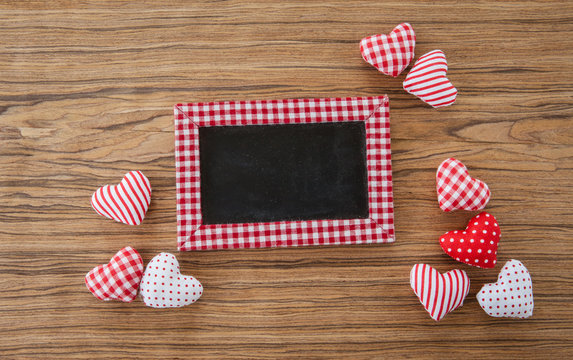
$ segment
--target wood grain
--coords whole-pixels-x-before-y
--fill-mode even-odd
[[[2,1],[0,9],[0,358],[125,358],[264,359],[287,358],[323,359],[422,358],[569,358],[573,353],[573,186],[573,3],[569,1],[319,1],[140,1]],[[140,300],[130,304],[98,302],[82,284],[85,273],[127,244],[139,249],[147,263],[159,251],[176,252],[175,180],[172,107],[176,102],[372,95],[390,95],[397,242],[392,245],[177,253],[183,272],[195,275],[204,284],[205,294],[196,305],[169,312],[146,308]],[[480,309],[475,296],[482,284],[496,280],[498,269],[483,270],[459,264],[443,254],[436,240],[445,231],[464,226],[471,213],[444,214],[437,206],[433,180],[438,163],[452,155],[465,162],[473,175],[486,181],[494,193],[488,209],[498,218],[503,234],[498,261],[516,258],[527,264],[534,281],[535,308],[533,317],[524,321],[490,318]],[[412,23],[418,36],[416,56],[441,48],[448,56],[450,78],[460,91],[456,105],[436,111],[400,89],[405,73],[395,79],[382,75],[362,60],[357,45],[363,36],[389,31],[402,20]],[[442,271],[458,267],[467,271],[473,284],[464,306],[437,324],[429,318],[408,285],[410,267],[424,261]],[[143,225],[131,228],[97,216],[90,207],[89,196],[99,185],[116,182],[127,170],[143,170],[153,185],[153,201]]]

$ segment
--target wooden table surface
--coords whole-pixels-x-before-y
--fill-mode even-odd
[[[330,1],[142,1],[76,2],[2,1],[0,9],[0,358],[250,358],[361,359],[384,358],[566,358],[573,355],[573,190],[573,3],[569,1],[469,1]],[[390,97],[397,243],[382,245],[176,253],[176,202],[172,106],[177,102],[386,95]],[[502,231],[498,262],[519,258],[530,270],[534,283],[535,311],[528,320],[495,319],[481,310],[475,296],[483,284],[496,281],[500,266],[486,271],[455,262],[443,253],[437,241],[442,232],[464,227],[472,212],[443,213],[437,206],[434,174],[441,161],[452,156],[464,161],[473,176],[486,180],[493,194],[487,209],[498,218]],[[98,301],[85,289],[84,274],[128,244],[139,250],[146,262],[162,250],[177,254],[183,273],[195,275],[205,286],[205,294],[194,306],[164,311],[146,307],[139,299],[130,304]],[[460,92],[455,105],[435,111],[400,87],[406,73],[392,79],[362,61],[358,41],[367,35],[388,32],[401,21],[410,21],[417,33],[416,55],[440,48],[448,55],[449,77]],[[153,185],[152,205],[142,226],[131,227],[97,216],[90,206],[90,196],[97,187],[118,181],[128,170],[143,170]],[[409,286],[409,273],[413,264],[425,262],[444,272],[457,267],[468,272],[472,285],[464,306],[437,323],[428,316]]]

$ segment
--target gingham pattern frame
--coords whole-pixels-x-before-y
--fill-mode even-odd
[[[389,106],[387,96],[368,97],[242,101],[177,104],[174,108],[175,124],[175,139],[178,247],[179,251],[248,248],[381,243],[394,242],[394,224],[390,142]],[[220,126],[236,126],[361,121],[365,122],[369,202],[369,219],[286,221],[260,223],[218,224],[202,225],[201,214],[199,127]]]

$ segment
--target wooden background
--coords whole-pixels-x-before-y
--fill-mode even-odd
[[[83,2],[55,1],[3,1],[0,5],[0,358],[237,358],[371,359],[376,358],[564,358],[573,354],[573,189],[573,3],[569,1],[469,1],[280,1],[135,1]],[[386,93],[390,96],[397,241],[392,245],[177,253],[173,119],[172,107],[176,102],[378,95]],[[452,155],[465,162],[472,175],[488,182],[493,195],[487,209],[498,218],[503,234],[499,252],[500,264],[512,258],[524,261],[534,280],[535,311],[528,321],[488,318],[474,297],[484,283],[495,282],[500,266],[486,271],[457,263],[442,253],[437,239],[443,232],[465,226],[471,212],[444,213],[437,207],[434,173],[441,161]],[[195,275],[205,286],[205,294],[196,305],[169,311],[147,308],[138,300],[130,304],[99,302],[84,287],[84,274],[128,244],[140,251],[146,263],[161,250],[176,253],[184,273]],[[361,37],[389,31],[401,21],[410,21],[417,33],[416,56],[441,48],[449,59],[449,77],[460,92],[456,105],[435,111],[400,88],[406,72],[396,79],[383,75],[362,60],[358,47]],[[410,268],[423,261],[443,272],[457,267],[467,271],[473,284],[464,306],[437,324],[429,317],[408,285]],[[90,207],[90,195],[100,185],[117,182],[129,170],[143,170],[153,185],[152,205],[142,226],[131,227],[99,217]]]

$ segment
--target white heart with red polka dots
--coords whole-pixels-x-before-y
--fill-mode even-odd
[[[145,270],[140,286],[140,296],[146,305],[155,308],[169,308],[186,306],[195,302],[200,298],[203,292],[203,288],[200,282],[191,276],[181,275],[178,261],[175,256],[169,253],[160,253],[150,261]]]
[[[498,317],[526,318],[531,316],[534,307],[531,277],[526,267],[519,260],[509,260],[503,267],[499,274],[497,282],[484,285],[477,295],[478,301],[484,311],[491,316]]]

